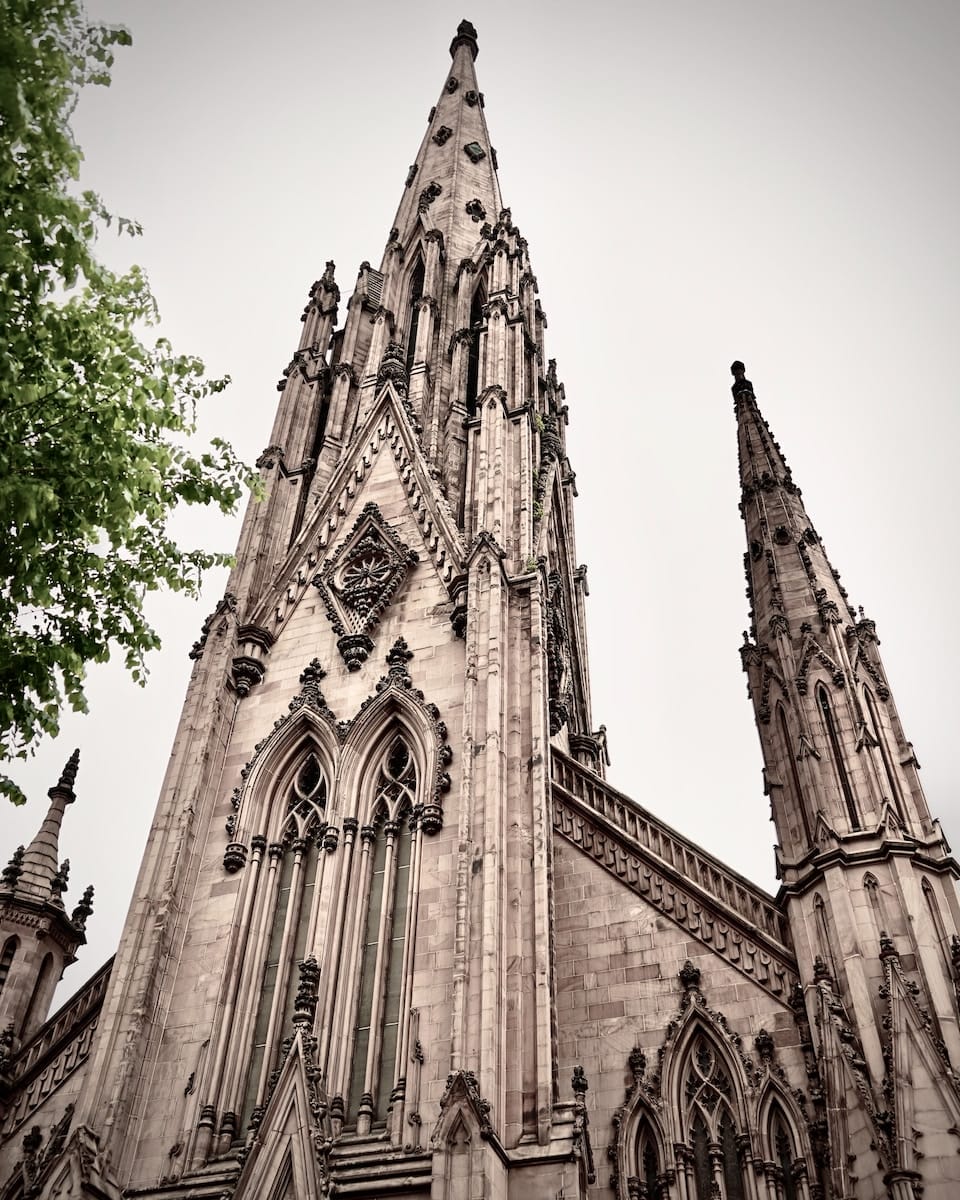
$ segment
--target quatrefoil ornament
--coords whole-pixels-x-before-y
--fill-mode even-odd
[[[384,520],[377,505],[371,502],[366,505],[347,538],[332,557],[326,561],[313,581],[319,591],[329,618],[338,637],[337,647],[350,671],[359,670],[374,647],[370,634],[406,579],[411,566],[418,561],[418,555],[394,534]]]

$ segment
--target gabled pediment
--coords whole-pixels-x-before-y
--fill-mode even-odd
[[[234,1200],[320,1200],[328,1195],[329,1179],[328,1160],[333,1138],[326,1097],[320,1081],[320,1072],[313,1060],[313,1039],[298,1028],[259,1122],[246,1147],[244,1164],[234,1194]]]
[[[324,494],[324,498],[307,520],[268,588],[251,610],[248,623],[265,629],[275,638],[319,577],[327,589],[334,580],[324,574],[334,557],[340,569],[365,535],[371,540],[367,550],[376,550],[381,559],[405,559],[409,568],[414,554],[423,564],[431,563],[452,597],[454,581],[463,573],[465,546],[451,510],[429,470],[403,401],[389,380],[381,388],[375,405],[351,441]],[[419,542],[408,546],[393,522],[380,517],[364,523],[363,512],[370,499],[365,487],[384,458],[392,465],[398,494],[404,497],[410,516],[419,533]],[[364,620],[363,609],[369,598],[358,590],[352,605],[342,593],[333,611],[345,630]],[[403,582],[394,580],[391,599]],[[376,597],[369,602],[376,609]]]
[[[923,1154],[916,1138],[930,1129],[916,1128],[925,1121],[917,1115],[917,1100],[936,1092],[939,1104],[922,1103],[926,1119],[934,1112],[941,1114],[942,1130],[955,1134],[960,1127],[960,1082],[948,1059],[946,1050],[933,1025],[928,1011],[921,1005],[918,985],[906,978],[898,955],[890,939],[881,937],[881,953],[884,969],[884,983],[879,991],[886,1010],[881,1026],[885,1031],[884,1056],[886,1070],[885,1093],[892,1108],[892,1143],[898,1167],[915,1170]]]

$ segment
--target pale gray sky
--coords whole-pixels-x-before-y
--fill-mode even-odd
[[[958,580],[956,476],[960,213],[960,5],[863,0],[573,4],[495,0],[473,10],[445,3],[336,5],[323,0],[90,1],[90,11],[130,26],[135,47],[120,54],[111,89],[89,93],[76,116],[89,187],[146,227],[140,244],[105,242],[104,251],[119,264],[132,256],[148,269],[172,342],[235,381],[206,411],[205,430],[230,438],[250,461],[267,442],[280,374],[296,344],[306,290],[332,256],[347,295],[361,259],[379,260],[401,190],[449,63],[447,45],[464,15],[479,27],[478,72],[505,199],[528,242],[570,411],[568,448],[578,481],[578,556],[590,566],[589,632],[595,721],[609,727],[612,782],[763,885],[775,888],[767,801],[762,795],[758,744],[737,651],[747,621],[729,363],[741,357],[851,599],[877,621],[885,664],[934,811],[960,839],[960,781],[955,752],[959,651],[951,622]],[[69,993],[115,949],[189,675],[187,652],[224,585],[215,578],[201,606],[166,597],[152,607],[165,641],[143,693],[125,680],[119,664],[90,673],[90,717],[76,718],[16,776],[32,795],[26,811],[3,813],[3,859],[40,824],[48,788],[74,745],[82,746],[77,805],[68,813],[61,845],[74,864],[68,904],[89,881],[98,887],[89,945],[63,985]],[[184,533],[232,549],[237,524],[191,518]]]

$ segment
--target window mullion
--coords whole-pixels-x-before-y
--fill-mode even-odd
[[[330,1078],[333,1097],[343,1103],[347,1091],[356,1037],[356,1011],[360,982],[364,933],[366,926],[373,861],[373,849],[376,830],[371,826],[361,828],[361,852],[359,862],[356,866],[356,884],[351,877],[346,896],[362,898],[355,910],[351,928],[348,932],[349,959],[340,977],[343,982],[336,1007],[335,1028],[341,1035],[332,1039]]]
[[[224,1117],[231,1113],[235,1122],[241,1084],[248,1069],[253,1030],[260,998],[271,926],[269,916],[274,912],[279,884],[279,867],[281,862],[283,846],[272,842],[268,848],[269,861],[265,892],[259,911],[267,916],[257,922],[258,927],[255,947],[250,960],[252,968],[243,989],[233,1045],[246,1048],[247,1052],[233,1055],[224,1090]],[[222,1153],[228,1150],[236,1130],[228,1130],[222,1124],[220,1133]]]
[[[397,822],[392,821],[385,824],[383,832],[386,840],[383,884],[377,934],[377,946],[371,1002],[370,1027],[364,1078],[364,1092],[358,1114],[358,1133],[368,1133],[376,1105],[384,1099],[373,1095],[377,1079],[382,1039],[382,1018],[387,971],[390,957],[395,878],[395,855]]]
[[[404,935],[402,976],[397,1047],[397,1065],[395,1073],[401,1081],[406,1079],[410,1032],[410,992],[412,983],[414,947],[414,933],[417,921],[421,862],[421,842],[422,832],[417,817],[411,817],[412,844],[409,889],[410,900],[407,908]]]
[[[282,1031],[285,1002],[293,949],[300,913],[300,905],[303,891],[302,882],[303,855],[307,844],[301,839],[297,839],[293,844],[293,865],[277,968],[263,1058],[263,1067],[256,1095],[255,1106],[264,1104],[268,1080],[272,1069],[273,1059]]]
[[[327,1057],[331,1050],[334,1025],[333,1014],[337,996],[337,983],[341,976],[341,960],[347,901],[351,893],[349,885],[351,874],[356,823],[349,819],[343,822],[344,843],[330,881],[330,891],[333,907],[332,918],[328,914],[328,925],[332,921],[332,927],[327,938],[321,966],[321,993],[318,1008],[320,1019],[318,1061],[327,1079],[332,1078],[332,1067]],[[328,830],[324,838],[325,851],[336,855],[335,840],[336,831]]]

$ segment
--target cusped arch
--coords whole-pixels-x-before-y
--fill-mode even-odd
[[[776,1162],[775,1119],[779,1119],[790,1138],[793,1158],[806,1158],[809,1150],[805,1133],[805,1121],[790,1090],[774,1075],[769,1073],[761,1088],[757,1102],[757,1125],[763,1159]]]
[[[323,714],[304,706],[281,725],[261,744],[246,772],[238,798],[238,818],[241,828],[248,834],[262,834],[271,841],[279,839],[289,815],[287,803],[296,793],[295,784],[308,756],[314,755],[325,780],[326,790],[322,808],[329,809],[337,773],[338,739],[331,720]]]
[[[637,1193],[636,1183],[646,1185],[646,1194],[651,1197],[657,1194],[656,1189],[669,1161],[668,1148],[674,1140],[668,1136],[660,1117],[640,1088],[635,1088],[623,1110],[619,1123],[619,1135],[617,1141],[617,1177],[621,1182],[619,1194],[625,1197]]]
[[[687,1095],[693,1058],[699,1053],[701,1039],[713,1056],[714,1069],[709,1069],[705,1060],[698,1061],[694,1072],[698,1087],[705,1095],[716,1093],[729,1108],[739,1128],[746,1128],[748,1117],[746,1102],[748,1083],[742,1063],[729,1044],[729,1034],[717,1025],[710,1014],[691,1004],[673,1042],[665,1049],[662,1071],[663,1089],[675,1127],[684,1140],[688,1135],[688,1110],[691,1104],[700,1102],[698,1095]],[[728,1085],[724,1091],[723,1077]]]
[[[341,750],[337,795],[340,799],[337,812],[338,819],[355,816],[362,826],[372,821],[377,800],[377,787],[383,762],[397,738],[402,738],[411,756],[417,785],[419,803],[431,802],[439,766],[441,746],[436,727],[422,705],[407,690],[388,688],[372,699],[352,723]],[[355,811],[346,811],[347,807],[355,807]]]

